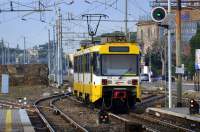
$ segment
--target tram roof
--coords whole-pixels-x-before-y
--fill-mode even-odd
[[[108,42],[110,43],[105,43],[98,45],[91,46],[86,48],[82,48],[78,51],[75,53],[75,57],[76,56],[88,53],[95,52],[99,52],[101,54],[138,54],[140,53],[140,49],[137,43],[123,42]],[[109,47],[129,47],[128,49],[130,50],[126,52],[111,52],[109,51]]]

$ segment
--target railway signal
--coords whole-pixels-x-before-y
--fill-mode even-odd
[[[190,101],[190,105],[189,110],[190,114],[198,114],[199,112],[199,104],[193,99],[191,100]]]
[[[102,124],[102,123],[107,124],[109,123],[109,116],[107,112],[103,110],[102,109],[99,113],[99,123]]]
[[[171,62],[172,64],[171,59],[172,54],[171,51],[171,26],[170,26],[172,22],[171,15],[171,2],[172,1],[168,0],[168,6],[167,13],[165,9],[166,8],[160,7],[156,7],[152,9],[151,14],[152,20],[158,23],[158,27],[159,26],[166,28],[168,32],[168,44],[167,42],[168,50],[168,78],[169,78],[168,85],[169,101],[169,108],[172,108],[172,95],[171,78]],[[166,24],[162,25],[161,23],[164,21],[167,16],[168,16],[168,22],[167,26]]]
[[[158,22],[158,23],[163,22],[167,15],[166,10],[162,7],[157,7],[153,8],[151,12],[151,16],[153,20],[153,21]]]

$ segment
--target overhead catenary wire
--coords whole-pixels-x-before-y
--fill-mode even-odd
[[[110,19],[106,20],[102,20],[100,21],[107,22],[120,22],[120,23],[125,21],[123,20],[119,20]],[[86,21],[88,20],[78,19],[64,19],[62,20],[71,21]],[[127,22],[138,22],[138,20],[134,19],[136,20],[127,20]],[[97,20],[89,20],[92,21],[99,21]]]
[[[115,5],[114,4],[116,4],[116,2],[118,2],[118,0],[117,1],[111,1],[110,3],[106,3],[110,5],[107,5],[108,8],[106,9],[107,10],[107,9],[114,9],[114,10],[118,10],[120,12],[121,11],[122,14],[124,13],[119,8],[114,7]],[[119,22],[120,23],[120,22],[125,22],[123,20],[107,20],[105,22]],[[76,23],[77,26],[79,25],[79,27],[85,28],[86,26],[80,26],[80,24],[83,25],[83,24],[80,23],[80,24]],[[137,22],[137,20],[128,20],[128,22]],[[103,2],[102,2],[100,0],[101,4],[99,3],[100,5],[98,5],[100,7],[100,6],[103,7]],[[32,1],[31,3],[25,4],[26,5],[30,4],[31,5],[32,3],[34,3],[34,2],[38,2],[38,1]],[[53,6],[54,5],[49,2],[50,4],[47,5],[47,8],[48,6]],[[105,32],[108,32],[105,30],[104,29],[99,29],[103,31],[104,30]],[[90,9],[88,9],[89,13],[91,11],[91,8]],[[95,7],[93,8],[95,10],[95,9],[98,9]],[[19,17],[16,17],[16,18],[19,18]],[[105,6],[105,3],[104,3]],[[111,6],[108,6],[111,5]],[[79,21],[82,22],[82,21]],[[11,1],[11,0],[10,0]],[[57,5],[56,6],[57,6]],[[93,6],[92,6],[93,7]],[[105,9],[104,10],[105,10]],[[29,18],[28,18],[29,19]],[[73,27],[72,27],[73,28]]]
[[[34,1],[33,1],[29,3],[23,3],[13,0],[7,0],[10,1],[3,5],[7,5],[5,4],[9,5],[9,8],[5,8],[4,10],[9,10],[11,8],[10,5],[11,2],[15,4],[13,5],[11,6],[14,8],[16,8],[14,5],[17,5],[23,7],[29,8],[35,10],[38,8],[30,5],[33,4],[31,5],[38,3],[38,2],[42,0]],[[39,4],[37,4],[37,5],[38,5]]]
[[[128,1],[135,7],[144,12],[145,13],[150,13],[147,11],[138,4],[137,0],[134,0],[134,4],[132,0]]]

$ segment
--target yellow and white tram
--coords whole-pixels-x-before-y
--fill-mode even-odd
[[[108,107],[112,106],[116,102],[121,102],[120,104],[130,107],[134,106],[136,101],[140,101],[141,95],[140,87],[139,82],[139,77],[140,49],[136,43],[128,43],[121,42],[117,43],[106,43],[99,45],[92,46],[87,48],[81,48],[74,56],[74,88],[73,90],[75,95],[81,98],[85,101],[94,103],[99,102],[103,102],[104,105]]]

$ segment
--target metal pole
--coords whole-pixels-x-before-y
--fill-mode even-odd
[[[59,80],[59,76],[58,72],[59,68],[58,65],[59,67],[58,62],[58,45],[59,41],[58,30],[58,20],[56,20],[56,80],[58,84]]]
[[[27,48],[25,51],[25,55],[26,59],[25,57],[26,63],[27,64],[29,64],[29,60],[28,55],[29,57],[28,50],[28,45]]]
[[[125,36],[127,40],[128,36],[128,30],[127,23],[128,19],[127,21],[128,17],[128,0],[125,0]]]
[[[50,56],[50,30],[48,30],[48,37],[49,41],[48,46],[48,63],[49,75],[51,74],[51,69]]]
[[[181,59],[181,0],[177,0],[177,4],[176,17],[176,67],[180,68],[181,66],[181,62],[182,64]],[[181,107],[182,105],[182,75],[180,74],[178,74],[177,85],[177,107]]]
[[[59,8],[59,12],[58,25],[58,50],[57,54],[58,60],[57,59],[58,63],[57,62],[58,66],[57,65],[58,69],[58,88],[61,84],[61,71],[60,66],[61,68],[60,63],[60,43],[61,45],[60,39],[61,35],[60,37],[60,10]]]
[[[1,41],[1,63],[3,66],[3,38]]]
[[[55,33],[55,24],[53,27],[53,56],[54,56],[53,60],[53,64],[54,76],[54,83],[56,80],[56,61],[57,63],[56,59],[57,61],[56,56],[56,50],[57,52],[56,48],[57,50],[56,46],[57,48],[56,44]]]
[[[13,63],[16,64],[16,49],[14,49],[14,56],[13,60],[14,58]]]
[[[4,63],[6,66],[7,62],[7,51],[6,46],[5,44],[4,51]]]
[[[26,51],[25,43],[25,36],[24,38],[24,51],[23,60],[25,65],[26,63],[25,57],[26,55],[25,56],[26,52],[25,49]]]
[[[57,82],[59,87],[60,85],[60,81],[59,70],[60,72],[59,67],[60,67],[59,64],[59,18],[57,21]]]
[[[60,52],[61,50],[60,55],[60,59],[61,59],[60,61],[61,65],[60,63],[61,68],[60,66],[61,73],[60,71],[61,76],[60,74],[61,78],[61,84],[63,84],[63,53],[62,40],[62,15],[60,15],[60,48],[61,48]]]
[[[4,46],[4,42],[2,38],[2,63],[4,66],[5,62],[5,55]]]
[[[8,45],[8,55],[7,56],[8,64],[10,64],[10,53],[9,42]]]
[[[169,108],[172,108],[172,94],[171,79],[171,2],[172,1],[168,0],[168,87],[169,101],[168,106],[169,104]]]

